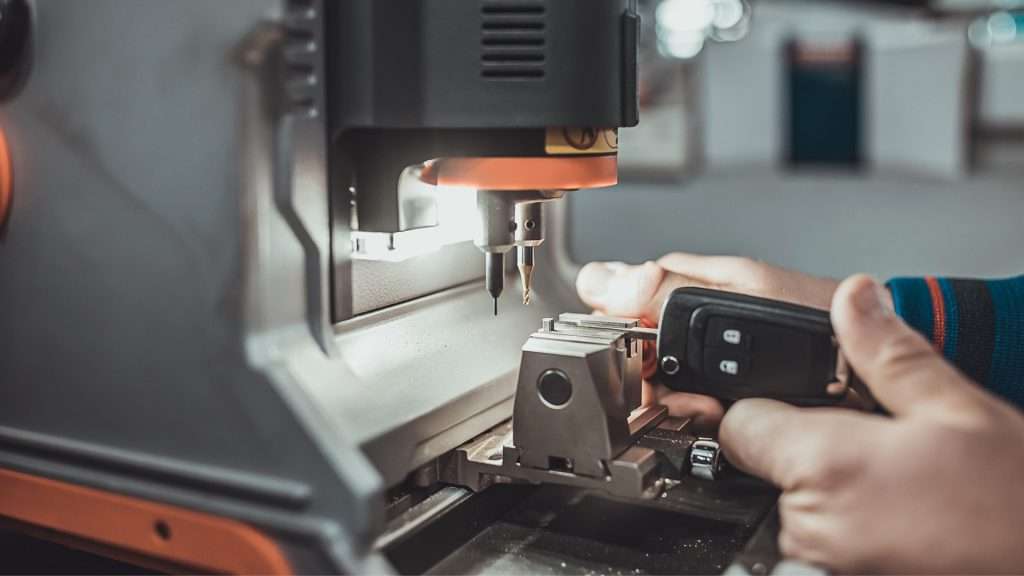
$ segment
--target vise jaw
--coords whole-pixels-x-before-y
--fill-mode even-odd
[[[654,409],[642,411],[630,417],[641,405],[642,348],[637,320],[570,314],[562,314],[557,321],[545,320],[540,331],[533,334],[523,347],[513,415],[513,444],[518,452],[518,461],[521,466],[539,469],[560,470],[586,476],[602,478],[608,475],[608,463],[632,445],[635,439],[663,410]]]

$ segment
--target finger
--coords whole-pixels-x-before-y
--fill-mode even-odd
[[[792,454],[804,440],[815,433],[811,430],[801,433],[799,427],[793,425],[801,420],[801,412],[796,408],[778,401],[763,399],[750,399],[736,402],[724,416],[719,433],[720,442],[729,462],[741,470],[770,481],[783,488],[789,487],[786,471],[791,463]]]
[[[659,396],[658,402],[667,408],[671,416],[691,420],[691,426],[697,431],[703,432],[715,430],[719,425],[725,413],[723,406],[718,400],[708,396],[679,392],[675,392],[663,387],[659,387],[655,393]]]
[[[707,256],[676,252],[663,257],[656,262],[668,271],[689,277],[695,285],[769,298],[828,310],[837,283],[833,279],[813,276],[747,258],[731,256]]]
[[[695,285],[693,281],[677,274],[668,274],[663,268],[652,262],[634,266],[621,263],[591,263],[584,267],[577,278],[577,290],[582,300],[589,306],[613,316],[637,317],[656,323],[660,320],[661,309],[666,297],[676,288],[688,285]]]
[[[723,285],[735,283],[737,276],[742,276],[747,272],[748,264],[754,262],[743,258],[728,256],[709,256],[680,252],[673,252],[658,259],[657,264],[668,271],[690,277],[705,285]]]
[[[626,316],[638,316],[645,302],[653,296],[664,274],[663,269],[650,265],[633,266],[618,262],[593,262],[583,267],[577,277],[576,284],[578,294],[585,304],[599,311],[614,315],[619,314]]]
[[[720,426],[719,437],[728,460],[737,468],[772,482],[784,490],[790,490],[811,478],[828,483],[830,476],[844,469],[845,464],[856,462],[857,450],[875,434],[871,427],[878,418],[840,409],[801,409],[778,401],[763,399],[747,399],[735,403],[726,413]],[[856,442],[849,442],[850,438],[857,438]]]
[[[889,305],[882,288],[868,276],[858,275],[845,280],[836,292],[832,308],[832,320],[836,335],[845,358],[881,404],[896,416],[917,410],[934,410],[936,406],[960,410],[977,400],[978,391],[919,334],[897,317]]]
[[[820,501],[829,497],[816,491],[799,491],[782,494],[778,503],[781,527],[778,540],[779,550],[784,558],[824,567],[834,568],[839,557],[843,551],[852,547],[844,538],[835,536],[837,520],[833,515],[824,512]],[[810,506],[800,504],[796,506],[790,505],[795,500],[811,500]]]

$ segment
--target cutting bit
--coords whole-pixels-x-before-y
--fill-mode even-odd
[[[534,267],[534,248],[531,246],[519,246],[518,251],[517,265],[520,275],[522,284],[523,304],[528,306],[531,301],[531,296],[532,290],[531,286]]]
[[[485,256],[486,260],[485,277],[487,291],[492,296],[494,307],[494,315],[497,316],[498,305],[498,299],[503,291],[504,283],[504,254],[492,252],[487,252]]]

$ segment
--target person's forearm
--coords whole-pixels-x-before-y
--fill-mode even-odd
[[[930,339],[943,355],[974,380],[1018,405],[1024,408],[1024,275],[1014,278],[994,280],[954,279],[929,277],[921,278],[897,278],[888,282],[896,312],[909,324]]]

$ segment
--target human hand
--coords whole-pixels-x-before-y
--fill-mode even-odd
[[[1019,529],[1024,513],[1024,495],[1019,486],[1024,474],[1024,415],[969,381],[893,313],[884,292],[870,278],[859,276],[846,280],[837,291],[832,306],[832,322],[844,355],[892,418],[833,408],[801,409],[767,399],[737,401],[724,418],[719,437],[728,458],[737,467],[776,483],[784,492],[778,504],[782,522],[779,546],[784,555],[843,572],[962,573],[1019,573],[1024,560]]]
[[[649,326],[657,326],[665,299],[677,288],[691,286],[724,290],[780,300],[826,309],[838,284],[836,280],[814,277],[744,258],[703,256],[674,252],[654,262],[633,266],[620,263],[592,263],[582,269],[577,280],[577,288],[582,300],[598,312],[609,315],[639,318]],[[717,400],[704,396],[674,392],[663,386],[644,385],[644,404],[655,402],[665,405],[673,416],[692,418],[697,429],[706,430],[715,428],[723,415],[723,408]]]
[[[689,286],[727,291],[783,301],[821,309],[828,309],[839,281],[809,275],[746,258],[723,256],[705,256],[677,252],[665,256],[656,261],[634,266],[618,263],[590,263],[582,269],[577,280],[577,289],[584,302],[595,309],[614,316],[639,317],[657,323],[665,299],[677,288]]]

